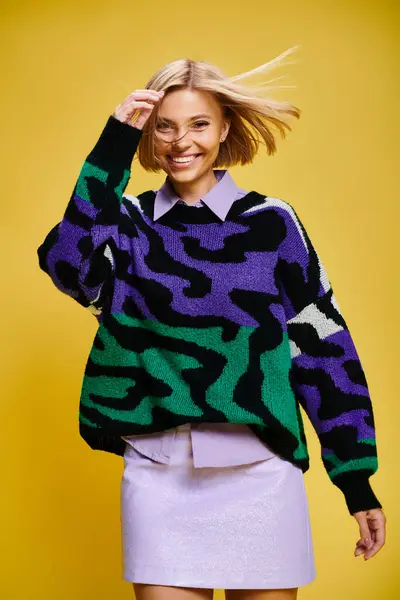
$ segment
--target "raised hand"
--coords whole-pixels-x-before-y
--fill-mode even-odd
[[[155,104],[161,100],[164,95],[164,91],[157,91],[148,89],[142,90],[138,89],[133,92],[120,104],[116,108],[113,114],[114,117],[120,121],[138,129],[142,129],[154,108]],[[134,122],[131,122],[137,111],[139,111],[137,117]]]

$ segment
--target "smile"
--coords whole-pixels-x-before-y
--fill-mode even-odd
[[[202,156],[199,154],[194,154],[194,155],[183,157],[172,157],[168,155],[167,154],[168,161],[170,165],[176,168],[184,168],[194,163],[199,156]]]

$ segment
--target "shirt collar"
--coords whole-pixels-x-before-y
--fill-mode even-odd
[[[237,198],[239,190],[228,171],[221,168],[221,170],[213,170],[218,181],[201,199],[222,221],[224,221],[233,203]],[[158,219],[170,210],[180,199],[174,190],[167,176],[165,182],[156,193],[154,204],[154,221]]]

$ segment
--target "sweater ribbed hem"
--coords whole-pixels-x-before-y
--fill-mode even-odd
[[[353,515],[355,512],[364,511],[375,508],[382,508],[382,506],[371,487],[369,480],[370,473],[356,472],[353,471],[344,473],[334,478],[333,483],[343,492],[349,512]]]
[[[79,422],[79,434],[92,450],[100,450],[120,456],[124,456],[126,443],[119,435],[108,435],[95,430]]]

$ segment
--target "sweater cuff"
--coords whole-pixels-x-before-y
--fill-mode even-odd
[[[352,516],[355,512],[364,511],[375,508],[382,508],[382,506],[372,490],[368,476],[365,476],[359,473],[349,472],[337,477],[333,482],[342,492],[344,494],[348,510]]]
[[[95,146],[86,159],[94,165],[107,169],[110,164],[119,166],[123,168],[130,168],[133,157],[138,147],[143,131],[120,121],[111,114]]]

